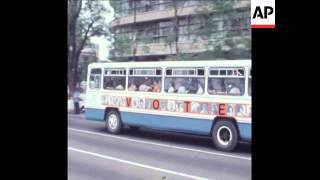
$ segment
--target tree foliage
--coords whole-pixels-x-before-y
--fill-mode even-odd
[[[78,73],[79,61],[79,57],[83,49],[90,38],[94,36],[107,36],[109,33],[105,21],[104,14],[109,12],[107,8],[101,3],[104,1],[94,0],[68,0],[68,85],[71,93],[73,93],[77,83],[79,74]]]

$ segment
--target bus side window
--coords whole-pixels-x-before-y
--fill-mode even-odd
[[[103,83],[103,88],[107,90],[125,90],[126,77],[125,74],[126,74],[126,70],[124,69],[119,69],[115,70],[111,69],[105,69],[105,71]]]
[[[103,85],[104,89],[108,89],[109,90],[114,89],[114,82],[111,77],[105,76],[104,77]]]
[[[175,93],[176,92],[175,88],[175,84],[173,78],[165,78],[165,91],[169,93]]]
[[[128,90],[130,91],[134,91],[151,92],[160,92],[161,90],[161,77],[149,77],[145,76],[147,77],[129,77]]]
[[[89,88],[92,89],[100,89],[101,85],[101,71],[102,73],[101,69],[91,69],[90,77]]]
[[[162,78],[161,69],[133,69],[131,74],[129,75],[128,84],[128,90],[131,91],[150,92],[155,92],[157,93],[161,92]]]
[[[173,69],[167,69],[166,74],[167,77],[165,78],[164,87],[165,92],[169,93],[190,94],[203,94],[204,92],[205,77],[204,76],[204,68],[197,68],[199,69],[193,68],[188,69],[180,68],[175,68]]]
[[[222,69],[217,68],[213,68],[210,72],[210,76],[208,79],[208,88],[207,90],[209,94],[218,95],[225,95],[242,96],[244,93],[245,82],[245,78],[243,68],[231,68],[227,69],[221,68]]]
[[[226,94],[226,90],[225,86],[224,79],[220,78],[208,78],[208,93],[211,94]]]
[[[187,94],[185,93],[192,94],[203,94],[204,92],[204,83],[205,79],[201,77],[197,78],[198,77],[167,77],[165,80],[165,92],[170,93],[174,93]]]
[[[208,78],[208,92],[209,94],[222,95],[231,95],[240,96],[244,94],[244,78]]]

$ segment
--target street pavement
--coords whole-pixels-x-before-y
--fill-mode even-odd
[[[246,143],[241,143],[235,151],[231,153],[219,151],[212,146],[210,138],[206,137],[166,132],[162,132],[148,129],[132,130],[126,127],[120,135],[114,135],[110,134],[105,130],[103,122],[86,120],[83,115],[78,115],[68,114],[68,179],[73,180],[88,180],[109,179],[114,180],[118,179],[122,180],[147,179],[145,180],[198,179],[233,180],[251,180],[251,145]]]

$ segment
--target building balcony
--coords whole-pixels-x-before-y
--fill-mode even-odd
[[[175,42],[170,45],[165,43],[150,43],[148,44],[141,44],[136,46],[136,52],[135,56],[155,56],[170,55],[174,55],[177,53],[175,45]],[[215,40],[212,44],[212,41],[200,40],[202,41],[190,41],[178,42],[178,46],[180,54],[181,53],[199,53],[204,52],[209,50],[213,50],[213,44],[221,42],[218,40]],[[133,55],[133,47],[127,51],[127,53],[118,54],[118,53],[113,54],[114,57],[132,57]],[[250,38],[249,34],[248,36],[234,37],[233,40],[239,40],[245,38],[245,37]]]
[[[134,23],[134,18],[136,19],[135,22],[137,23],[141,22],[145,22],[164,19],[168,19],[174,17],[174,10],[172,7],[168,7],[163,10],[155,10],[144,12],[138,12],[136,13],[136,17],[131,13],[130,15],[119,17],[115,19],[111,22],[111,26],[113,27],[125,25]],[[201,4],[203,5],[196,5],[184,7],[181,7],[177,9],[177,15],[180,17],[194,14],[198,14],[197,13],[199,9],[207,7],[205,4]],[[250,7],[250,2],[249,0],[247,1],[240,1],[235,4],[235,9],[245,7]]]

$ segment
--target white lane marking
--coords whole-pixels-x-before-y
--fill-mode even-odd
[[[109,156],[96,153],[83,150],[71,147],[68,147],[68,150],[75,151],[81,153],[90,155],[102,158],[127,164],[135,166],[140,167],[157,171],[164,172],[170,174],[176,175],[188,178],[199,180],[207,180],[208,178],[201,177],[192,175],[179,172],[166,169],[164,169],[152,166],[139,163],[130,161],[117,158]]]
[[[102,136],[107,137],[124,140],[134,142],[151,145],[154,145],[169,148],[175,149],[184,150],[195,152],[198,152],[212,155],[228,157],[233,158],[252,161],[250,157],[239,156],[227,154],[214,152],[207,151],[195,149],[182,147],[181,146],[177,146],[160,143],[157,143],[145,141],[128,138],[112,135],[99,133],[85,130],[70,128],[68,128],[68,130],[88,134]]]

